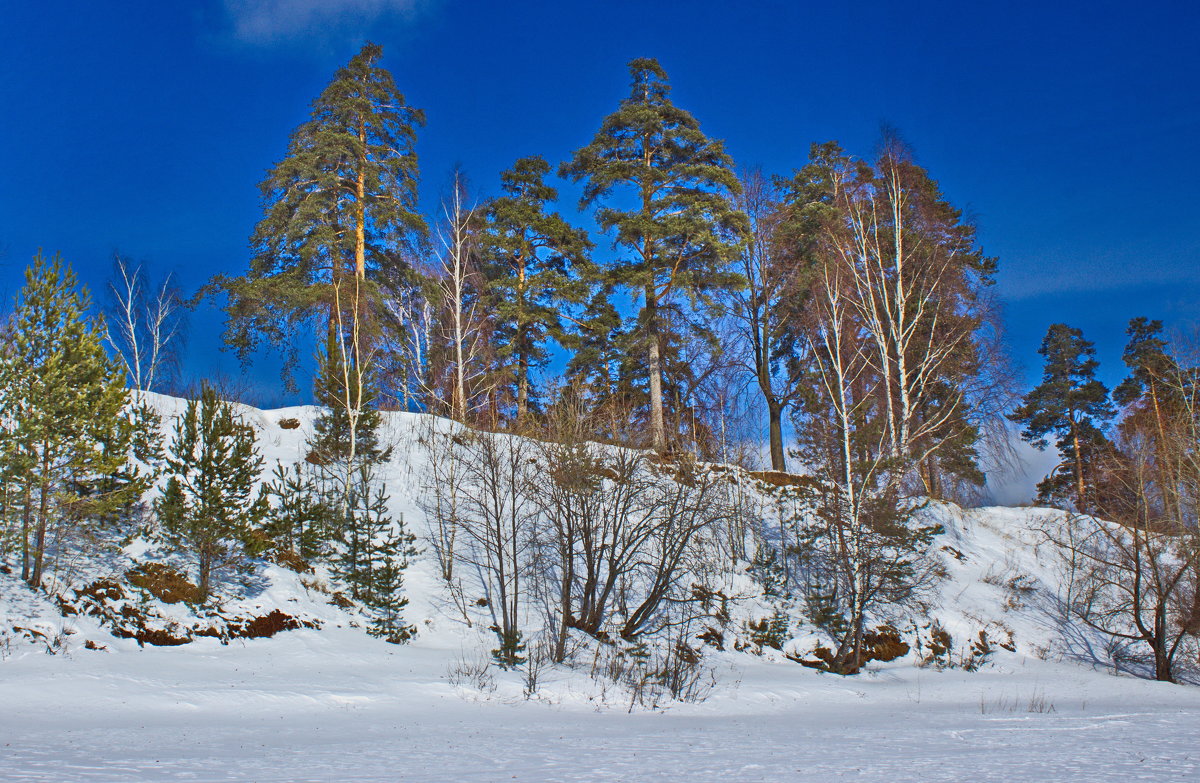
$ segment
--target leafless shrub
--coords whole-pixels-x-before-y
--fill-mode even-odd
[[[590,664],[590,675],[593,679],[612,682],[624,689],[629,699],[628,710],[632,711],[636,707],[655,710],[670,700],[681,702],[702,702],[716,684],[715,672],[704,663],[701,652],[691,647],[682,633],[668,633],[657,639],[634,642],[600,643],[596,645]]]
[[[521,670],[523,677],[523,694],[526,699],[533,698],[539,690],[542,683],[543,674],[554,663],[551,643],[543,636],[539,636],[529,647]]]
[[[491,674],[491,662],[482,656],[476,657],[468,657],[465,653],[450,663],[446,672],[446,678],[450,685],[479,691],[485,694],[492,694],[496,689],[495,677]]]
[[[1022,700],[1018,694],[1003,694],[989,701],[982,693],[980,697],[980,714],[1005,713],[1015,713],[1023,711],[1028,713],[1047,714],[1056,712],[1055,705],[1048,700],[1043,689],[1037,687],[1027,701]]]
[[[461,457],[461,500],[458,530],[462,538],[453,557],[475,580],[500,642],[495,657],[504,667],[521,664],[522,634],[521,626],[532,554],[533,530],[537,520],[537,509],[532,496],[532,470],[535,464],[532,443],[524,438],[474,431],[465,431],[458,436],[460,449],[453,453]]]

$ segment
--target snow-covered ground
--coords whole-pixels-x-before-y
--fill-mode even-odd
[[[80,651],[68,657],[29,656],[0,667],[0,779],[15,781],[767,781],[844,779],[868,781],[1194,781],[1200,778],[1200,695],[1193,689],[1100,674],[1071,664],[1019,661],[974,673],[929,671],[901,665],[851,679],[816,674],[790,663],[726,662],[725,684],[704,704],[676,706],[666,712],[627,714],[619,705],[599,708],[581,697],[528,701],[500,689],[487,700],[458,691],[441,677],[459,651],[418,646],[398,648],[337,629],[294,632],[226,647],[207,641],[180,648],[148,648],[131,655]]]
[[[473,685],[452,672],[487,658],[489,632],[465,626],[449,609],[429,556],[417,559],[406,580],[412,602],[405,615],[420,629],[414,642],[400,647],[367,636],[357,618],[283,568],[262,567],[255,587],[230,605],[253,613],[277,607],[320,621],[321,630],[289,630],[269,639],[235,640],[227,646],[207,637],[179,647],[154,647],[112,637],[92,617],[60,617],[50,601],[26,591],[12,575],[0,574],[0,630],[22,624],[59,639],[56,656],[45,654],[46,644],[0,641],[0,781],[825,781],[1200,781],[1200,689],[1115,674],[1100,640],[1062,621],[1055,607],[1056,572],[1052,554],[1038,544],[1037,527],[1054,514],[1041,509],[928,509],[947,529],[940,541],[948,572],[932,614],[963,649],[984,629],[996,648],[978,672],[917,667],[915,653],[848,679],[819,673],[784,658],[708,650],[715,683],[706,701],[654,711],[630,707],[627,695],[565,668],[548,670],[534,699],[524,698],[520,673],[491,670]],[[420,489],[422,416],[390,415],[389,440],[398,445],[388,477],[394,507],[419,534],[425,525],[415,498]],[[246,412],[261,430],[261,446],[267,459],[297,460],[304,431],[277,426],[285,418],[311,419],[312,409]],[[803,635],[792,644],[801,653],[812,648]],[[165,398],[157,403],[168,412],[181,406]],[[134,541],[127,553],[145,554]]]

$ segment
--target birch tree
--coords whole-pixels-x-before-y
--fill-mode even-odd
[[[985,256],[976,241],[974,228],[948,203],[929,174],[912,160],[911,152],[895,138],[886,135],[879,156],[870,164],[850,158],[835,144],[814,145],[810,163],[794,177],[788,197],[794,209],[809,223],[803,238],[820,241],[821,264],[840,266],[843,303],[870,346],[870,365],[880,384],[878,388],[887,448],[894,459],[907,462],[926,494],[937,494],[937,467],[969,471],[979,480],[975,449],[983,416],[996,414],[975,392],[985,358],[980,349],[983,329],[990,311],[987,293],[996,268],[995,259]]]
[[[178,360],[179,347],[184,335],[183,300],[169,273],[157,284],[151,283],[143,266],[117,254],[114,259],[113,273],[108,284],[111,301],[108,311],[106,340],[122,360],[131,388],[141,391],[152,391],[160,384],[167,381]]]
[[[932,559],[925,558],[934,529],[913,523],[911,503],[904,500],[901,489],[908,463],[893,455],[881,391],[886,383],[877,371],[873,342],[858,317],[852,274],[838,263],[823,266],[811,300],[810,331],[814,392],[807,396],[797,421],[799,456],[813,473],[807,490],[814,518],[798,528],[795,550],[809,617],[835,644],[824,664],[840,674],[854,674],[866,661],[863,644],[869,618],[884,605],[904,603],[930,579]]]
[[[461,172],[455,172],[449,202],[443,205],[444,227],[441,237],[442,249],[436,281],[439,293],[442,352],[441,368],[447,376],[443,381],[448,388],[444,393],[451,418],[464,423],[486,389],[490,367],[483,359],[489,348],[484,294],[486,286],[479,264],[477,236],[477,211],[475,205],[468,205],[465,179]]]

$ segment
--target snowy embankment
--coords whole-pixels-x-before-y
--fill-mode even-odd
[[[0,574],[0,619],[4,627],[37,628],[36,642],[9,636],[0,667],[0,778],[6,780],[525,781],[761,781],[845,779],[868,781],[1200,780],[1200,688],[1152,683],[1111,670],[1099,640],[1059,620],[1055,561],[1039,542],[1038,528],[1055,514],[1044,510],[928,508],[947,529],[939,541],[948,573],[931,614],[963,649],[983,630],[994,644],[978,672],[918,667],[915,653],[849,678],[815,672],[769,650],[768,655],[706,650],[716,683],[702,703],[673,705],[666,711],[631,710],[626,696],[569,669],[550,668],[535,698],[524,699],[520,674],[493,670],[475,681],[452,674],[484,660],[495,639],[478,623],[470,629],[451,611],[429,553],[415,560],[407,575],[408,619],[419,628],[415,640],[400,647],[369,637],[354,610],[339,608],[307,576],[264,564],[224,607],[225,613],[262,614],[277,609],[320,625],[255,639],[198,638],[183,646],[158,647],[112,636],[94,617],[61,615],[52,601],[28,592],[13,575]],[[425,524],[417,500],[423,478],[421,432],[442,424],[414,415],[391,414],[386,438],[396,445],[388,476],[393,508],[420,535]],[[284,419],[312,420],[312,408],[244,412],[260,431],[260,446],[268,462],[300,458],[305,428],[281,429]],[[144,542],[134,540],[107,567],[115,574],[146,554]],[[104,574],[94,570],[71,577],[81,584]],[[167,415],[181,404],[165,398],[158,403]],[[791,647],[802,654],[812,642],[800,636]],[[165,615],[183,611],[173,604],[156,607]]]

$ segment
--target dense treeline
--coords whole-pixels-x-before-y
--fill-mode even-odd
[[[286,346],[285,382],[292,385],[308,346],[317,346],[314,396],[325,412],[308,435],[306,459],[265,472],[250,426],[207,384],[172,423],[169,440],[141,395],[170,377],[182,333],[180,293],[118,258],[107,324],[60,260],[36,259],[4,333],[0,370],[0,498],[4,553],[19,553],[22,579],[38,588],[55,541],[90,522],[133,520],[193,563],[201,597],[248,556],[325,567],[385,639],[405,640],[403,570],[418,548],[402,520],[391,518],[383,468],[391,454],[379,411],[399,408],[448,416],[460,429],[426,433],[428,545],[465,622],[486,606],[502,666],[533,665],[528,631],[538,631],[537,656],[562,663],[578,633],[647,661],[646,638],[670,638],[655,666],[677,696],[696,683],[686,672],[697,627],[725,613],[722,574],[745,562],[767,595],[793,606],[828,639],[819,666],[849,675],[871,659],[881,617],[900,607],[917,608],[938,575],[934,528],[918,521],[925,498],[972,498],[1009,438],[1010,418],[1041,448],[1053,437],[1063,463],[1039,487],[1042,499],[1076,512],[1067,531],[1047,531],[1072,568],[1065,608],[1102,633],[1149,645],[1157,677],[1170,680],[1180,646],[1200,628],[1196,366],[1163,339],[1158,322],[1133,321],[1126,359],[1131,375],[1112,395],[1096,378],[1091,346],[1078,331],[1057,323],[1043,342],[1044,381],[1020,400],[1005,360],[991,287],[998,263],[979,248],[974,229],[893,131],[885,131],[873,158],[857,158],[833,142],[814,144],[792,172],[775,176],[737,169],[729,155],[672,96],[666,71],[652,58],[629,63],[630,91],[586,143],[555,167],[545,156],[522,157],[501,175],[498,195],[477,199],[457,171],[437,216],[418,211],[417,133],[423,123],[368,43],[331,81],[260,186],[264,205],[244,275],[215,277],[202,293],[224,301],[227,345],[247,360],[263,346]],[[761,467],[753,445],[766,440],[766,464],[793,502],[787,537],[767,536],[762,518],[706,462]],[[595,226],[591,233],[561,210],[555,176],[583,187],[577,209]],[[769,634],[786,634],[787,618],[777,613]],[[788,478],[789,454],[806,476]]]

